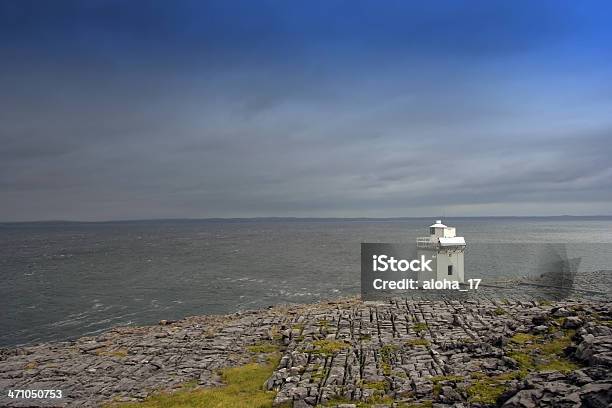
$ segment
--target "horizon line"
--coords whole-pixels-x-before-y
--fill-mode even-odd
[[[269,216],[247,217],[187,217],[183,218],[179,217],[157,218],[127,219],[98,220],[94,221],[78,220],[62,220],[60,219],[16,221],[0,221],[0,225],[11,224],[32,224],[36,223],[73,224],[95,224],[110,223],[133,222],[168,221],[256,221],[269,220],[280,221],[284,220],[303,221],[331,221],[335,220],[352,221],[374,221],[397,220],[424,219],[474,219],[497,218],[604,218],[612,218],[612,215],[492,215],[488,216],[413,216],[391,217],[309,217],[287,216]]]

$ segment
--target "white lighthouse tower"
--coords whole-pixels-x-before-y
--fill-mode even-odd
[[[430,231],[430,236],[417,238],[417,257],[423,255],[434,260],[430,263],[432,272],[426,271],[419,272],[418,279],[420,282],[433,279],[440,281],[445,279],[449,281],[457,281],[464,284],[464,253],[466,245],[465,238],[456,236],[456,229],[442,224],[441,220],[437,220],[434,224],[429,227]]]

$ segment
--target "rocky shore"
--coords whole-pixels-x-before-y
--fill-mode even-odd
[[[464,299],[411,300],[397,299],[374,303],[351,298],[337,301],[297,306],[278,306],[263,310],[223,316],[190,317],[176,322],[164,321],[149,327],[120,327],[100,335],[71,342],[46,344],[0,350],[0,407],[91,407],[143,399],[155,392],[171,392],[189,381],[205,388],[222,385],[219,369],[265,360],[272,349],[280,352],[280,362],[264,386],[275,393],[274,405],[299,407],[324,406],[355,407],[359,406],[402,407],[482,407],[486,406],[521,407],[608,407],[612,402],[612,300],[565,300],[552,303],[522,300]],[[17,399],[8,397],[7,391],[21,389],[62,390],[62,399]]]

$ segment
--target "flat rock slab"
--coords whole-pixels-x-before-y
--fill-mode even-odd
[[[246,351],[247,347],[270,338],[270,333],[287,319],[280,310],[218,316],[191,317],[175,322],[161,321],[160,325],[147,327],[120,327],[95,337],[82,338],[73,342],[43,344],[25,347],[0,350],[0,384],[3,394],[0,398],[0,406],[17,407],[35,406],[82,407],[100,406],[103,402],[140,400],[156,391],[177,389],[187,382],[194,381],[201,386],[211,386],[221,384],[217,373],[221,368],[245,364],[253,359],[253,355]],[[6,396],[9,389],[14,390],[37,389],[62,389],[63,399],[11,399]]]
[[[265,386],[278,392],[274,403],[304,407],[320,405],[346,406],[375,397],[382,401],[386,398],[411,404],[431,401],[439,406],[479,406],[470,402],[465,390],[475,375],[497,376],[515,369],[517,362],[505,355],[504,348],[510,337],[519,332],[535,334],[560,330],[566,321],[577,332],[568,356],[584,367],[569,373],[551,372],[533,373],[521,380],[509,380],[510,394],[504,397],[506,406],[547,406],[579,406],[610,400],[612,379],[612,330],[610,326],[612,302],[571,300],[540,304],[534,301],[477,299],[390,300],[381,302],[362,302],[354,298],[308,305],[279,306],[264,310],[221,316],[190,317],[176,322],[161,321],[158,326],[117,328],[98,336],[74,341],[0,350],[0,406],[57,406],[84,407],[99,406],[107,402],[142,400],[155,391],[172,391],[192,380],[202,387],[220,385],[218,370],[225,367],[241,365],[261,356],[247,346],[275,341],[283,350],[279,365]],[[61,389],[64,396],[61,400],[9,399],[4,389]]]

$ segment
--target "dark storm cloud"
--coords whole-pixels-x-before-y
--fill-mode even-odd
[[[517,2],[506,4],[482,1],[467,3],[454,1],[417,3],[390,1],[382,5],[371,1],[317,1],[313,2],[245,1],[133,1],[128,3],[108,0],[83,2],[79,1],[42,2],[26,1],[4,1],[1,6],[3,31],[6,35],[3,44],[12,48],[31,46],[49,50],[49,55],[59,58],[58,49],[63,48],[68,55],[78,51],[88,55],[98,53],[110,55],[117,50],[155,54],[158,50],[175,49],[175,54],[184,53],[198,56],[213,53],[231,55],[237,50],[260,47],[267,51],[261,58],[283,55],[289,48],[297,46],[299,50],[329,48],[342,52],[364,47],[396,51],[419,50],[434,54],[450,51],[454,53],[473,54],[493,53],[525,49],[544,42],[556,41],[576,24],[566,2]]]
[[[414,4],[403,2],[243,2],[4,2],[0,3],[0,195],[0,220],[250,216],[373,216],[607,213],[612,196],[611,121],[612,101],[609,14],[607,3],[533,2],[500,4],[491,2]]]

